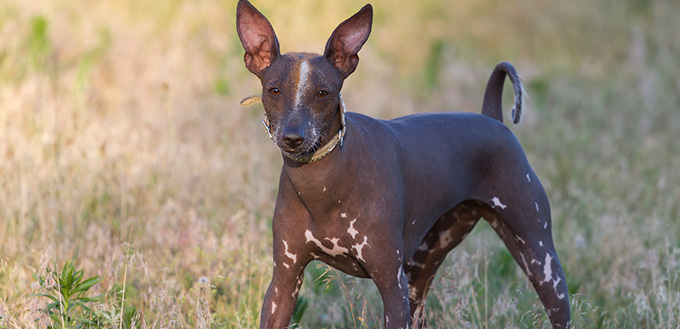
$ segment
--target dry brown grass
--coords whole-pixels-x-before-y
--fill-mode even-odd
[[[137,307],[145,327],[162,328],[209,327],[256,328],[260,303],[270,276],[270,223],[281,157],[261,129],[261,109],[240,109],[237,101],[259,90],[258,81],[242,67],[242,52],[234,26],[234,1],[117,1],[99,2],[6,0],[0,6],[0,328],[45,327],[37,310],[45,301],[30,295],[38,291],[33,275],[71,259],[90,276],[98,275],[103,279],[93,293],[104,293],[125,282],[127,302]],[[550,2],[535,0],[520,3],[465,1],[451,3],[429,0],[403,3],[377,2],[374,31],[362,53],[358,71],[347,81],[343,94],[350,110],[384,118],[410,113],[448,109],[478,110],[487,76],[496,62],[510,59],[524,76],[534,104],[524,124],[515,129],[551,197],[555,225],[555,238],[573,295],[575,327],[621,328],[652,327],[678,328],[680,300],[679,204],[680,73],[680,23],[675,16],[680,7],[672,1]],[[427,310],[438,327],[546,327],[546,321],[534,295],[494,235],[482,224],[443,269]],[[284,50],[320,51],[333,27],[364,3],[360,1],[338,2],[296,1],[285,5],[265,0],[254,3],[272,20]],[[362,321],[373,328],[381,313],[379,300],[370,283],[339,277],[347,292],[314,288],[314,279],[308,276],[302,296],[312,301],[302,323],[310,327],[341,327]],[[100,306],[103,311],[116,309],[110,300]],[[347,314],[353,304],[354,319]]]

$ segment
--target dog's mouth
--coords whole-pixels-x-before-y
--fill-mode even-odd
[[[277,129],[273,135],[276,136],[275,141],[276,145],[283,151],[289,154],[297,156],[302,156],[314,153],[321,147],[321,140],[324,132],[320,129],[311,128],[305,130],[305,138],[303,142],[298,146],[292,147],[285,142],[283,138],[281,133]]]

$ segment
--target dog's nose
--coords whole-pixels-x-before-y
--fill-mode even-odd
[[[283,141],[288,147],[293,148],[299,147],[304,141],[305,139],[304,135],[302,131],[292,130],[288,131],[284,131],[282,138]]]

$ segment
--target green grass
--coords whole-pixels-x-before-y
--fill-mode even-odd
[[[257,79],[245,70],[234,24],[235,4],[231,1],[119,1],[83,5],[65,0],[35,3],[11,0],[0,3],[0,324],[0,328],[44,328],[59,324],[40,313],[51,301],[39,279],[71,262],[85,280],[96,277],[101,281],[87,289],[85,297],[102,296],[84,305],[109,323],[135,323],[138,328],[256,328],[259,322],[259,309],[271,275],[271,219],[282,158],[261,127],[261,108],[239,109],[239,100],[260,90]],[[343,95],[350,110],[382,118],[445,109],[479,111],[487,77],[496,63],[508,59],[523,77],[531,100],[522,124],[512,127],[547,190],[552,206],[554,239],[570,287],[574,328],[680,328],[680,170],[680,38],[679,4],[671,0],[653,1],[485,2],[428,0],[401,4],[374,2],[375,24],[357,71],[346,81]],[[532,288],[489,225],[482,221],[441,268],[425,310],[433,327],[498,328],[550,327]],[[381,328],[382,303],[372,282],[348,277],[315,262],[308,267],[297,317],[301,328]],[[334,26],[365,4],[361,1],[280,3],[262,0],[254,2],[272,21],[284,51],[321,51]]]

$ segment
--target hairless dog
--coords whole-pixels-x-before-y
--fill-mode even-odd
[[[368,38],[372,25],[372,6],[367,5],[336,28],[328,40],[323,55],[307,53],[280,53],[278,40],[268,20],[246,0],[240,0],[237,9],[237,31],[245,51],[244,63],[262,82],[262,95],[244,99],[243,105],[262,101],[265,111],[265,128],[282,153],[283,162],[273,220],[273,275],[262,306],[260,328],[284,328],[289,325],[307,264],[313,260],[322,261],[348,274],[373,280],[383,300],[385,328],[426,328],[426,323],[421,310],[431,282],[446,255],[466,237],[481,217],[487,220],[505,244],[536,290],[554,328],[568,328],[570,319],[569,298],[565,276],[553,244],[549,203],[545,192],[515,136],[502,122],[502,94],[505,77],[509,77],[515,92],[514,123],[520,120],[522,105],[522,85],[512,65],[504,61],[495,67],[487,85],[481,113],[445,112],[412,115],[385,121],[346,111],[340,92],[344,81],[357,68],[359,51]]]

